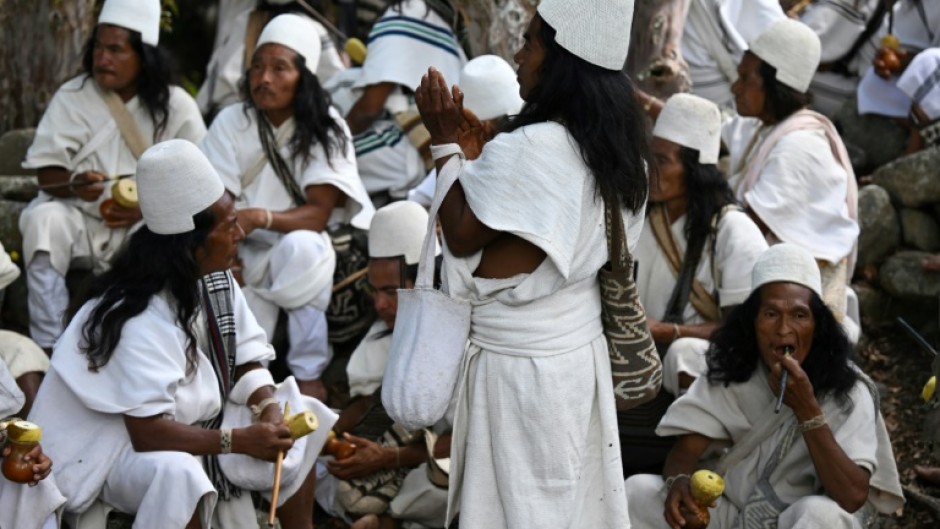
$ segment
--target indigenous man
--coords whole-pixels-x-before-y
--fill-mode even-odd
[[[269,335],[273,334],[280,309],[288,315],[288,364],[306,394],[325,399],[325,388],[319,378],[331,359],[325,312],[331,296],[336,258],[327,229],[344,224],[367,230],[373,209],[357,172],[350,133],[341,116],[331,106],[315,74],[321,49],[319,41],[308,37],[316,31],[310,18],[284,13],[268,23],[257,42],[245,86],[245,103],[224,108],[215,121],[201,146],[236,202],[240,224],[248,236],[238,251],[244,267],[241,275],[249,305]]]
[[[134,204],[116,205],[111,199],[111,179],[135,175],[137,159],[148,146],[173,137],[199,142],[206,130],[194,101],[181,88],[169,85],[168,63],[158,45],[161,9],[159,0],[106,0],[95,28],[85,50],[82,75],[66,82],[56,93],[38,127],[34,141],[27,154],[24,167],[37,169],[41,192],[20,217],[29,292],[30,331],[33,339],[48,353],[63,329],[62,319],[68,303],[65,275],[71,267],[84,267],[99,272],[107,268],[112,256],[142,216]]]
[[[867,526],[872,512],[894,513],[904,504],[892,448],[878,404],[878,389],[851,361],[852,348],[829,308],[822,302],[819,269],[811,255],[795,245],[783,243],[769,248],[754,265],[751,295],[734,311],[714,337],[708,356],[708,376],[696,380],[689,391],[672,405],[656,430],[659,435],[679,435],[661,475],[636,475],[625,482],[633,527],[681,529],[688,516],[708,507],[697,507],[690,493],[690,475],[701,464],[700,458],[714,442],[731,447],[715,469],[724,476],[725,492],[711,513],[710,528],[860,529]]]

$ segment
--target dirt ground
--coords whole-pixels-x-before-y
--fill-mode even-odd
[[[929,448],[922,438],[922,425],[927,408],[920,396],[922,387],[930,375],[931,358],[929,353],[917,346],[915,342],[896,325],[887,325],[876,329],[867,328],[868,338],[862,341],[859,352],[859,363],[862,367],[880,387],[882,394],[882,411],[891,437],[902,485],[906,487],[907,502],[902,515],[883,519],[878,524],[883,529],[923,529],[940,527],[940,512],[936,509],[940,502],[940,487],[933,487],[916,479],[913,468],[916,464],[940,466],[940,461],[931,457]],[[930,507],[930,497],[937,499],[937,503]]]

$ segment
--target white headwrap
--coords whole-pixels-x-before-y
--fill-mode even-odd
[[[398,201],[385,206],[376,211],[372,219],[368,239],[369,258],[388,258],[404,256],[406,264],[411,265],[417,264],[420,258],[423,242],[428,230],[428,213],[424,208],[415,202],[407,201]],[[439,255],[440,249],[435,241],[435,255]]]
[[[98,19],[98,24],[108,24],[140,32],[143,43],[158,46],[161,15],[160,0],[105,0]]]
[[[265,44],[272,43],[284,46],[301,55],[305,60],[305,67],[315,75],[321,52],[321,45],[317,25],[309,18],[293,14],[282,14],[272,19],[264,28],[257,42],[255,51]]]
[[[481,120],[489,120],[508,115],[517,115],[524,103],[519,93],[519,85],[515,71],[504,59],[495,55],[481,55],[469,61],[462,69],[459,85],[464,94],[464,106],[470,110]]]
[[[209,161],[196,145],[186,140],[172,139],[157,144],[146,150],[138,161],[136,177],[141,212],[145,223],[152,232],[165,235],[185,233],[194,230],[193,216],[209,207],[221,198],[225,190],[220,178]]]
[[[807,91],[820,62],[821,52],[821,44],[818,36],[807,25],[795,20],[785,18],[775,23],[768,29],[759,35],[750,45],[749,50],[776,69],[776,80],[802,93]]]
[[[653,132],[653,136],[668,140],[688,148],[698,150],[700,164],[714,164],[718,162],[721,139],[721,116],[717,105],[703,98],[689,94],[680,93],[672,96],[667,100],[658,117]]]
[[[752,274],[752,292],[766,284],[774,282],[784,282],[795,283],[807,287],[822,298],[821,276],[818,265],[812,255],[800,247],[790,243],[780,243],[770,247],[759,257],[754,266]]]
[[[537,10],[542,19],[556,30],[556,40],[559,45],[583,60],[606,69],[618,71],[623,69],[627,58],[634,10],[634,0],[543,0],[539,5]]]

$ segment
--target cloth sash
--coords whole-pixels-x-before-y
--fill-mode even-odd
[[[307,204],[306,196],[294,178],[290,165],[280,154],[278,139],[275,135],[271,124],[260,110],[256,110],[256,118],[259,136],[263,150],[267,159],[278,178],[290,195],[296,206]]]
[[[695,270],[685,271],[683,267],[683,257],[673,236],[666,213],[665,208],[661,206],[653,206],[649,211],[648,222],[657,243],[666,257],[673,275],[679,279],[681,271],[688,273],[692,277],[691,290],[687,293],[688,299],[698,313],[707,321],[717,321],[721,319],[721,312],[717,301],[694,276]],[[676,284],[676,289],[684,287],[681,281]],[[684,310],[684,304],[681,305],[680,310]]]
[[[96,82],[92,82],[96,90],[107,106],[112,117],[115,123],[119,129],[122,137],[135,159],[139,159],[142,154],[152,143],[145,139],[133,117],[127,109],[125,104],[117,93],[113,91],[104,91],[98,86]]]
[[[200,289],[207,322],[210,350],[205,353],[211,364],[218,380],[218,387],[223,404],[217,416],[202,423],[205,429],[219,429],[221,425],[226,401],[234,383],[236,348],[236,328],[233,297],[232,277],[227,270],[208,274],[201,279]],[[218,455],[209,455],[204,457],[204,464],[207,474],[217,491],[220,499],[224,501],[240,496],[241,491],[227,479],[219,466]]]
[[[745,196],[755,185],[771,153],[782,138],[792,132],[804,130],[813,130],[822,129],[828,139],[832,153],[839,164],[843,167],[847,174],[847,188],[846,201],[849,217],[858,222],[858,186],[849,156],[840,136],[831,121],[820,113],[806,109],[801,109],[775,127],[762,142],[753,157],[746,162],[746,170],[736,193],[739,201],[746,203]],[[848,265],[848,270],[854,270],[857,253],[857,242],[849,256]]]

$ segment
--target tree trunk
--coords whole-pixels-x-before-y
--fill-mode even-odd
[[[522,46],[522,36],[529,21],[535,10],[538,0],[455,0],[454,4],[462,15],[467,26],[471,55],[492,54],[499,55],[513,65],[512,57]]]
[[[0,0],[0,134],[11,129],[36,126],[59,84],[80,72],[83,46],[93,28],[95,0]]]

